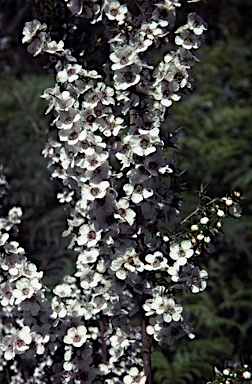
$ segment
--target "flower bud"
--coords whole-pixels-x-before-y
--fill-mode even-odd
[[[243,371],[243,378],[246,379],[250,379],[251,377],[251,373],[249,371],[245,371],[244,373]]]
[[[208,223],[209,219],[208,217],[203,217],[202,219],[201,217],[200,223],[204,225]]]
[[[223,217],[225,214],[223,210],[219,209],[218,208],[217,214],[219,217]]]
[[[228,206],[232,206],[233,202],[233,201],[229,196],[226,200],[226,205]]]

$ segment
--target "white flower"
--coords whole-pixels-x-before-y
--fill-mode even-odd
[[[90,148],[86,151],[85,158],[85,162],[84,167],[88,169],[86,170],[94,171],[94,170],[102,165],[108,157],[109,156],[108,153],[97,153],[94,148]]]
[[[66,111],[74,105],[75,99],[71,96],[69,91],[63,91],[62,93],[58,93],[55,100],[55,108],[60,111]]]
[[[180,6],[181,5],[179,1],[179,0],[167,0],[162,3],[158,2],[157,1],[155,5],[156,7],[153,13],[152,18],[163,28],[168,26],[169,24],[172,25],[174,24],[176,12],[174,11],[176,6]]]
[[[197,293],[204,290],[205,289],[207,285],[206,281],[208,278],[208,273],[204,270],[199,270],[198,266],[194,266],[188,263],[187,265],[182,268],[182,271],[180,275],[179,281],[187,283],[185,284],[190,287],[193,293]]]
[[[227,368],[223,370],[223,374],[227,376],[229,376],[229,375],[231,372],[231,370]]]
[[[6,283],[1,284],[1,294],[0,292],[1,304],[3,306],[12,305],[14,304],[15,298],[13,295],[12,290],[12,286],[6,282]]]
[[[145,264],[145,269],[148,270],[156,270],[164,268],[167,266],[167,259],[165,259],[163,255],[160,251],[156,251],[154,254],[150,254],[146,255],[145,259],[147,263],[150,263],[146,265]]]
[[[12,331],[12,335],[8,335],[2,339],[0,346],[0,350],[4,351],[4,359],[8,361],[13,359],[15,356],[15,354],[22,354],[27,350],[31,347],[30,346],[32,339],[30,329],[28,326],[24,326],[21,330],[17,330],[13,329]]]
[[[117,136],[122,129],[125,128],[122,124],[125,121],[121,118],[119,117],[115,117],[112,113],[111,115],[105,117],[104,124],[104,129],[102,126],[101,130],[106,137],[110,137],[111,135],[116,136]]]
[[[73,198],[74,192],[75,191],[73,191],[66,190],[62,192],[57,194],[57,198],[58,198],[60,203],[64,203],[71,202]]]
[[[188,50],[192,49],[192,48],[196,49],[200,47],[201,43],[201,42],[198,36],[194,34],[187,30],[182,30],[180,31],[178,30],[174,33],[178,33],[180,34],[175,37],[175,42],[177,45],[181,45],[184,48]]]
[[[109,353],[111,356],[109,360],[109,364],[113,365],[113,363],[117,362],[120,357],[123,356],[124,352],[124,349],[120,346],[115,347],[117,348],[113,347],[109,349]]]
[[[143,305],[143,308],[146,312],[146,316],[150,316],[156,313],[157,314],[161,314],[164,312],[166,304],[166,298],[158,295],[157,294],[154,298],[148,299],[147,299]]]
[[[174,172],[173,171],[166,162],[164,158],[162,157],[160,153],[156,152],[150,156],[145,157],[144,160],[145,169],[152,175],[155,176],[160,176],[160,174],[170,173]],[[156,147],[157,151],[159,151],[159,147]]]
[[[206,29],[207,31],[207,25],[204,21],[197,13],[193,12],[189,14],[187,18],[187,24],[188,28],[194,32],[196,36],[197,35],[201,35]]]
[[[79,254],[77,263],[83,264],[94,263],[95,263],[99,255],[99,253],[98,249],[94,248],[92,248],[88,250],[85,250],[81,253]],[[78,267],[78,264],[77,265]]]
[[[37,277],[35,278],[41,279],[43,275],[43,272],[37,272],[37,268],[35,264],[32,263],[27,261],[23,261],[23,276],[27,277],[31,279]]]
[[[117,328],[116,330],[116,334],[110,337],[110,342],[112,347],[122,346],[120,347],[125,348],[128,347],[130,345],[129,336],[128,334],[124,332],[121,328]]]
[[[16,338],[15,334],[11,334],[13,335],[8,335],[2,338],[0,345],[0,349],[4,352],[4,359],[8,361],[12,360],[15,356],[16,348],[15,341],[16,343]]]
[[[61,40],[57,43],[56,41],[52,41],[46,42],[45,47],[44,45],[43,51],[51,54],[55,54],[55,52],[62,52],[64,49],[64,42],[65,41]]]
[[[24,27],[23,32],[24,37],[22,39],[22,43],[27,43],[31,42],[33,38],[37,33],[38,31],[45,30],[47,27],[46,23],[42,24],[38,20],[34,19],[34,20],[30,22],[26,22]]]
[[[97,94],[100,101],[103,105],[103,110],[107,111],[106,110],[104,107],[105,104],[106,106],[111,104],[114,105],[115,103],[115,101],[113,97],[114,93],[114,89],[113,88],[108,86],[104,83],[102,82],[98,82],[96,89],[95,89]]]
[[[79,77],[79,76],[83,74],[82,66],[78,64],[67,64],[66,68],[65,68],[61,71],[58,72],[56,78],[57,81],[63,83],[67,81],[69,82],[73,82],[77,80]]]
[[[168,323],[172,321],[179,321],[181,318],[181,314],[183,310],[183,307],[180,305],[175,303],[175,302],[172,298],[168,298],[166,304],[165,310],[163,314],[163,317],[164,321]]]
[[[189,75],[187,69],[187,68],[181,66],[170,65],[166,75],[165,78],[168,82],[173,84],[173,91],[177,92],[180,89],[185,87],[186,85],[189,89],[191,87],[191,83],[189,81]]]
[[[23,265],[21,257],[17,254],[13,254],[11,255],[7,255],[2,262],[1,267],[4,271],[8,271],[8,272],[11,276],[16,278],[22,274]],[[5,248],[6,248],[11,244],[7,243],[5,244]]]
[[[35,39],[28,45],[27,50],[30,53],[34,55],[32,56],[37,56],[43,49],[46,43],[47,34],[44,32],[39,32],[41,33],[37,34]]]
[[[178,101],[182,97],[175,92],[175,88],[173,83],[168,83],[167,81],[163,81],[163,82],[158,83],[153,91],[150,91],[150,93],[155,99],[156,100],[160,102],[159,104],[159,108],[167,108],[171,106],[172,105],[172,101]],[[160,105],[161,102],[161,106]]]
[[[104,11],[109,20],[114,20],[118,21],[118,24],[122,24],[124,19],[125,19],[127,11],[127,6],[124,4],[122,5],[116,0],[109,1],[109,0],[105,2]]]
[[[16,287],[13,291],[13,295],[16,299],[14,304],[18,304],[20,303],[26,299],[32,297],[33,293],[40,289],[41,289],[42,285],[38,280],[37,278],[30,279],[24,278],[22,278],[15,282],[15,287]]]
[[[116,143],[117,147],[116,148],[117,151],[115,155],[117,159],[118,159],[121,161],[122,165],[122,169],[126,168],[126,167],[130,166],[131,162],[132,162],[133,152],[131,146],[131,141],[132,135],[128,135],[130,136],[125,136],[121,139],[121,143]]]
[[[9,221],[10,221],[14,224],[18,224],[22,221],[20,220],[21,218],[23,213],[22,212],[21,208],[19,207],[14,207],[10,209],[8,213],[8,217]]]
[[[142,272],[144,269],[144,265],[139,259],[134,248],[129,248],[125,250],[124,254],[119,254],[112,262],[110,268],[111,270],[116,272],[116,277],[121,280],[125,280],[130,272]]]
[[[131,145],[133,153],[138,154],[136,155],[141,156],[145,157],[156,151],[156,147],[157,145],[161,145],[162,143],[159,137],[159,128],[155,128],[150,131],[144,134],[141,132],[141,135],[133,135],[132,138]]]
[[[118,70],[114,71],[114,81],[115,81],[114,85],[116,90],[125,90],[134,85],[140,82],[140,73],[142,69],[141,67],[135,64],[132,64],[132,65],[122,68]]]
[[[59,118],[56,122],[56,125],[58,129],[68,129],[72,128],[75,122],[79,121],[79,120],[81,116],[78,110],[73,108],[70,108],[66,111],[60,111],[60,113],[58,117]]]
[[[8,254],[10,254],[10,257],[15,256],[12,254],[16,254],[20,259],[20,255],[24,255],[24,253],[25,253],[23,248],[19,246],[19,243],[15,241],[12,241],[5,244],[4,245],[5,252]]]
[[[114,212],[114,217],[117,219],[119,219],[124,222],[126,221],[129,225],[133,225],[133,224],[135,220],[136,212],[129,208],[129,202],[127,199],[123,198],[122,198],[116,203],[117,205],[117,210],[115,214]]]
[[[93,313],[96,314],[100,312],[100,311],[104,311],[108,306],[108,302],[107,301],[104,297],[100,296],[96,296],[92,301],[92,306],[93,304],[94,309]]]
[[[153,195],[154,193],[153,189],[148,185],[149,181],[150,180],[147,180],[142,182],[140,181],[135,183],[134,185],[130,184],[124,184],[123,189],[125,191],[126,195],[127,196],[131,198],[132,202],[136,204],[139,203],[145,199],[147,199]]]
[[[91,223],[93,224],[84,224],[80,227],[79,232],[79,236],[77,239],[77,243],[80,245],[85,245],[88,247],[94,247],[101,238],[101,234],[102,230],[98,230],[95,228],[95,224]]]
[[[127,67],[133,64],[137,64],[139,62],[140,65],[140,60],[134,48],[134,47],[128,45],[126,46],[116,48],[116,50],[110,54],[110,60],[114,63],[111,67],[113,71],[115,71],[123,68],[127,66]]]
[[[201,233],[197,235],[196,239],[200,241],[204,239],[204,235]]]
[[[77,16],[81,14],[83,10],[83,1],[77,0],[71,0],[67,2],[67,7],[70,9],[71,13]]]
[[[176,243],[172,244],[170,247],[170,252],[169,254],[172,259],[178,262],[179,265],[184,265],[187,263],[187,259],[193,256],[194,252],[192,248],[192,244],[191,241],[187,240],[183,240],[180,245]]]
[[[163,31],[162,30],[159,26],[155,21],[151,21],[147,22],[143,22],[141,26],[141,32],[142,30],[147,38],[148,39],[153,40],[157,37],[155,36],[159,36],[163,35]]]
[[[52,308],[52,312],[50,316],[50,318],[54,319],[59,318],[64,318],[67,314],[66,308],[63,302],[57,297],[53,297],[51,307]]]
[[[226,205],[230,207],[233,205],[233,201],[231,197],[223,197],[222,200],[225,201]]]
[[[87,199],[85,200],[93,201],[96,199],[100,199],[104,197],[108,188],[110,185],[108,181],[103,181],[99,183],[92,183],[91,181],[89,185],[84,185],[81,192],[82,194],[82,199]]]
[[[2,233],[0,230],[0,246],[3,246],[5,244],[9,237],[9,234],[7,233]]]
[[[145,384],[146,382],[146,374],[145,376],[144,372],[140,372],[138,368],[134,367],[131,367],[129,371],[128,375],[124,376],[123,381],[124,384]]]
[[[89,289],[91,286],[91,288],[96,287],[101,280],[102,279],[102,275],[99,273],[88,267],[85,267],[75,273],[75,276],[80,277],[80,284],[83,289]]]
[[[72,290],[70,286],[71,285],[65,284],[59,284],[61,285],[57,285],[53,290],[53,293],[58,296],[62,298],[67,297],[71,295]]]
[[[16,348],[18,352],[22,352],[28,349],[31,342],[32,341],[31,332],[30,328],[28,326],[24,326],[21,330],[17,332],[16,337]]]
[[[86,342],[87,338],[87,330],[85,326],[81,325],[77,327],[68,328],[67,335],[63,338],[64,343],[73,345],[75,347],[80,347]]]

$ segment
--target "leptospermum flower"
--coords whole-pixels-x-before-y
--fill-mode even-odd
[[[98,230],[95,228],[95,224],[83,224],[80,228],[79,232],[79,236],[77,239],[78,244],[80,245],[84,245],[84,244],[88,247],[94,247],[101,238],[101,234],[102,230]]]
[[[130,226],[131,224],[132,226],[135,221],[136,214],[134,210],[129,208],[130,206],[130,205],[129,201],[125,198],[121,198],[117,203],[117,209],[115,213],[114,214],[115,219],[120,219],[120,221],[127,222]]]
[[[88,185],[84,185],[82,191],[82,199],[87,199],[85,200],[93,201],[96,199],[100,199],[104,197],[106,193],[106,191],[110,185],[108,181],[103,181],[101,182],[96,184],[96,183],[89,182],[91,183]]]
[[[87,339],[87,330],[85,326],[81,325],[77,327],[75,327],[69,328],[66,335],[63,340],[64,342],[64,343],[72,345],[77,348],[81,347],[85,342]]]
[[[187,259],[193,256],[194,252],[192,248],[192,244],[191,241],[187,240],[183,240],[180,245],[176,243],[172,244],[170,248],[170,252],[169,254],[172,259],[176,261],[177,261],[178,265],[184,265],[187,263]]]

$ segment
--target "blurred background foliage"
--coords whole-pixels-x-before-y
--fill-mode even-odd
[[[185,12],[196,11],[208,22],[209,28],[204,46],[199,52],[201,61],[192,69],[195,76],[195,88],[192,94],[172,107],[172,121],[169,129],[174,131],[181,127],[178,155],[181,169],[185,169],[182,216],[185,217],[192,212],[199,202],[198,191],[203,183],[210,196],[224,196],[232,190],[239,189],[243,195],[243,216],[237,221],[226,221],[224,228],[225,234],[219,238],[214,253],[202,259],[200,267],[207,270],[210,276],[207,289],[200,294],[181,297],[181,301],[190,315],[190,320],[195,326],[196,339],[181,339],[170,348],[156,350],[153,354],[154,384],[179,384],[202,383],[211,378],[213,366],[221,367],[226,363],[243,360],[249,363],[252,352],[252,274],[251,241],[252,227],[251,217],[252,205],[252,172],[251,143],[252,139],[251,114],[252,107],[251,72],[251,51],[252,31],[249,27],[252,15],[251,0],[207,0],[192,5],[183,3]],[[46,57],[32,58],[21,43],[24,22],[39,17],[53,28],[65,15],[58,0],[0,0],[0,158],[11,189],[3,201],[2,212],[15,205],[22,207],[24,214],[18,240],[27,251],[29,258],[46,272],[45,283],[52,287],[66,274],[72,274],[75,256],[67,247],[67,239],[61,238],[61,233],[65,229],[68,210],[57,203],[56,194],[63,189],[61,185],[51,181],[46,160],[40,155],[48,136],[50,117],[43,115],[47,104],[39,97],[45,88],[53,86],[54,80],[50,70],[42,69],[47,63]]]

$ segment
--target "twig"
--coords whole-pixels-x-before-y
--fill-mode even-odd
[[[179,223],[179,226],[183,224],[187,221],[193,216],[201,209],[203,208],[201,207],[199,207],[195,210],[189,215]],[[213,199],[205,205],[206,207],[210,205],[217,200],[219,199],[215,198]]]
[[[143,362],[144,370],[146,377],[146,384],[152,384],[151,365],[151,347],[150,336],[147,334],[146,329],[146,322],[144,313],[142,313],[142,321],[141,325],[142,337],[142,343],[143,353],[142,351],[143,358]]]
[[[100,332],[102,345],[102,361],[105,365],[107,363],[108,359],[107,347],[105,339],[104,334],[106,330],[105,323],[104,325],[104,320],[102,317],[99,321],[100,328]]]

